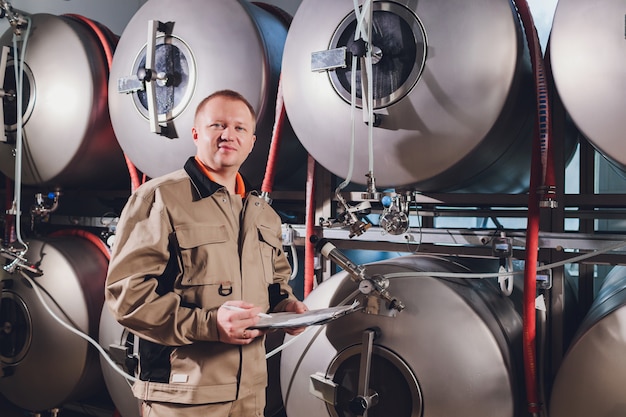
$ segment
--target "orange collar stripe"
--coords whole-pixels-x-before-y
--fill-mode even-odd
[[[235,192],[243,198],[245,198],[246,193],[245,184],[242,177],[238,171],[236,177],[236,181]],[[208,177],[210,180],[215,181],[211,173],[205,165],[201,162],[197,156],[195,156],[195,160],[197,165],[204,175]]]

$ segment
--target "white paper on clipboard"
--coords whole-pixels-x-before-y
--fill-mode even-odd
[[[323,324],[358,310],[362,308],[357,300],[350,305],[338,306],[312,310],[302,313],[283,312],[277,313],[271,313],[269,317],[262,317],[257,324],[251,327],[259,329],[276,328],[284,328],[299,327]]]

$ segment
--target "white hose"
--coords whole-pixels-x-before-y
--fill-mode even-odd
[[[266,354],[266,359],[268,359],[280,352],[290,345],[301,336],[308,332],[314,327],[320,327],[318,326],[308,326],[303,332],[295,336],[294,336],[290,339]]]
[[[41,304],[52,318],[65,328],[76,335],[84,339],[95,347],[102,356],[113,369],[116,372],[125,378],[125,379],[133,382],[138,379],[128,374],[122,369],[115,362],[111,360],[108,354],[93,338],[65,322],[54,313],[45,301],[38,284],[24,272],[20,270],[21,275],[29,282]]]
[[[23,81],[25,56],[27,44],[31,29],[32,23],[30,18],[26,16],[25,19],[27,23],[23,39],[21,51],[21,57],[18,58],[17,34],[13,34],[14,62],[14,67],[16,87],[17,111],[17,127],[15,165],[15,175],[14,198],[13,205],[15,209],[15,221],[16,239],[24,248],[20,256],[24,256],[28,249],[28,244],[23,240],[21,232],[21,199],[22,177],[23,143],[23,117],[22,113],[23,103]]]
[[[465,273],[443,272],[428,272],[424,271],[416,272],[402,272],[382,274],[385,278],[401,278],[424,277],[457,278],[475,279],[498,278],[513,275],[521,275],[525,272],[522,270],[520,271],[507,271],[503,273],[499,272],[495,273]],[[537,267],[536,272],[548,270],[571,263],[576,263],[593,257],[605,253],[622,248],[626,247],[626,241],[622,241],[608,247],[574,257],[561,261]]]
[[[373,11],[372,0],[366,0],[363,5],[361,13],[359,13],[358,1],[354,0],[354,9],[357,20],[357,25],[354,38],[356,41],[360,37],[370,45],[366,50],[365,61],[365,72],[367,80],[367,86],[363,85],[363,80],[361,80],[362,84],[362,92],[367,91],[367,96],[362,94],[363,109],[365,110],[363,117],[368,124],[368,163],[369,173],[373,175],[374,162],[373,139],[374,116],[373,109],[373,86],[372,41]],[[363,26],[366,16],[369,17],[365,29]],[[356,68],[353,64],[353,73]],[[354,82],[352,85],[354,90]]]
[[[344,181],[336,188],[336,194],[346,187],[352,180],[354,165],[355,139],[356,131],[356,119],[355,115],[356,109],[356,73],[358,58],[353,55],[351,66],[351,142],[348,168],[348,172]],[[367,62],[369,56],[369,65],[366,65],[366,70],[368,81],[368,98],[362,97],[363,107],[368,109],[369,131],[369,138],[370,172],[373,172],[373,111],[372,107],[373,101],[373,87],[371,63],[371,47],[367,49],[366,58]],[[355,31],[354,40],[358,40],[361,36],[365,41],[369,42],[369,35],[368,31],[363,29],[363,22],[365,17],[369,11],[372,1],[366,0],[361,13],[359,10],[358,0],[353,0],[357,25]],[[371,18],[368,25],[371,29]]]

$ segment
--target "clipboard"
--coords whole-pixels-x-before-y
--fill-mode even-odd
[[[338,306],[312,310],[302,313],[284,312],[272,313],[267,317],[262,317],[259,322],[249,328],[256,329],[275,329],[284,328],[303,327],[315,325],[321,325],[337,319],[346,315],[362,309],[358,301],[354,301],[351,305]]]

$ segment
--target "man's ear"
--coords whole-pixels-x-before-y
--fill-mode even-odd
[[[198,133],[195,127],[192,127],[192,137],[194,140],[195,142],[198,138]]]
[[[254,148],[254,147],[256,140],[256,135],[253,135],[252,138],[252,145],[250,150],[249,153],[251,153]]]

